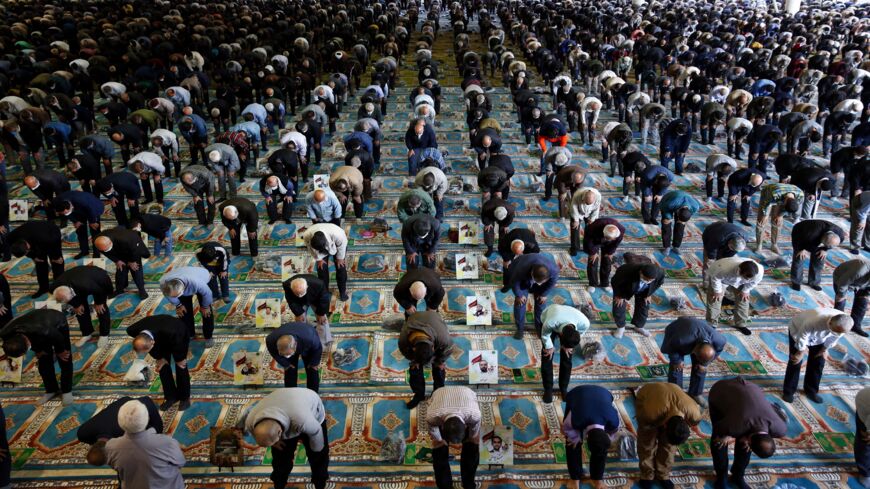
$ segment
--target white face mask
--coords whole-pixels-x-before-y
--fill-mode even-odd
[[[284,358],[289,359],[293,356],[294,356],[295,352],[294,354],[284,355],[282,355]]]

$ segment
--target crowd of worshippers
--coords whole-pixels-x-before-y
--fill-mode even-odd
[[[363,220],[381,162],[382,123],[389,110],[411,108],[414,113],[404,137],[411,185],[396,202],[407,266],[393,293],[406,314],[397,345],[409,364],[410,410],[426,400],[425,368],[431,368],[434,390],[426,410],[437,487],[452,488],[449,446],[461,445],[461,486],[475,488],[481,415],[474,390],[445,384],[446,360],[454,349],[450,329],[438,312],[445,294],[436,266],[449,181],[436,136],[442,100],[439,73],[459,71],[470,141],[476,155],[486,255],[504,266],[503,293],[514,293],[515,338],[523,339],[529,307],[540,342],[544,403],[553,402],[555,342],[559,342],[559,395],[563,403],[569,477],[580,487],[584,441],[589,449],[589,478],[596,489],[604,488],[605,461],[620,420],[609,391],[593,384],[570,388],[572,358],[591,322],[580,310],[546,300],[559,281],[559,268],[528,228],[509,229],[517,212],[509,197],[515,166],[502,150],[501,125],[493,111],[488,86],[508,85],[525,142],[539,149],[543,200],[558,199],[559,216],[570,222],[569,254],[585,253],[589,286],[610,290],[615,338],[630,332],[646,337],[649,303],[666,278],[660,265],[630,252],[617,267],[625,225],[601,214],[602,195],[573,160],[568,138],[575,132],[587,148],[600,142],[601,158],[611,177],[621,176],[626,204],[633,184],[644,224],[660,225],[663,252],[679,254],[687,224],[703,205],[689,193],[669,187],[690,165],[683,165],[691,142],[707,146],[705,189],[708,202],[726,203],[727,218],[704,227],[703,247],[707,318],[680,317],[666,326],[661,352],[669,358],[668,383],[645,383],[635,394],[641,487],[669,487],[674,453],[709,408],[716,487],[749,487],[743,477],[751,456],[770,457],[786,431],[785,414],[758,386],[741,377],[717,381],[704,397],[705,371],[727,345],[720,322],[750,336],[750,295],[765,274],[762,263],[737,255],[747,247],[754,194],[759,193],[754,246],[760,252],[769,221],[772,253],[780,255],[778,237],[785,217],[793,218],[791,287],[801,290],[805,263],[809,259],[808,286],[819,291],[827,252],[839,246],[870,252],[868,147],[870,143],[867,8],[851,6],[832,11],[811,3],[794,16],[767,9],[673,1],[617,6],[590,2],[427,1],[423,3],[307,2],[128,3],[112,10],[91,1],[54,6],[23,2],[2,5],[0,84],[3,147],[0,247],[3,260],[25,256],[33,261],[37,284],[33,299],[49,294],[73,310],[81,332],[76,349],[93,340],[104,349],[111,330],[109,299],[127,291],[131,274],[140,299],[146,299],[143,260],[173,254],[172,220],[164,215],[164,179],[176,178],[188,195],[199,225],[211,226],[218,213],[231,243],[206,242],[195,252],[199,265],[174,268],[160,279],[160,290],[177,314],[144,317],[127,328],[135,353],[150,355],[162,382],[163,400],[120,398],[81,426],[78,439],[90,445],[87,462],[114,467],[126,488],[182,488],[183,455],[176,441],[162,433],[161,411],[191,407],[188,359],[198,309],[205,349],[213,347],[214,302],[230,300],[230,263],[241,254],[244,232],[251,257],[258,254],[259,215],[255,201],[237,195],[238,184],[257,173],[269,223],[305,221],[303,240],[317,272],[292,276],[282,284],[294,320],[265,337],[268,352],[284,372],[284,385],[250,407],[240,423],[261,447],[271,447],[274,488],[286,487],[299,441],[307,451],[314,488],[326,487],[330,448],[319,388],[321,356],[332,342],[328,318],[333,306],[329,267],[332,260],[339,301],[348,301],[347,238],[341,219]],[[826,352],[849,332],[866,337],[862,324],[870,296],[870,261],[857,257],[835,267],[835,308],[813,308],[795,315],[788,324],[789,354],[781,400],[794,402],[804,357],[809,358],[802,392],[812,403],[826,402],[819,392]],[[0,274],[0,336],[6,356],[35,354],[45,390],[40,405],[59,397],[64,405],[74,403],[72,341],[65,312],[39,308],[14,317],[9,283]],[[17,165],[45,218],[10,224],[6,163]],[[322,166],[323,146],[334,136],[338,119],[356,121],[343,141],[346,164],[331,171],[327,187],[303,193],[306,181]],[[863,487],[870,487],[870,389],[856,397],[855,457]],[[74,226],[81,257],[105,257],[112,267],[66,266],[60,228]],[[815,216],[824,197],[849,208],[850,231]],[[433,59],[433,42],[452,30],[455,67]],[[393,95],[399,69],[417,70],[417,84],[405,101]],[[9,485],[10,460],[5,437],[0,448],[0,488]],[[102,227],[104,205],[109,204],[118,226]],[[688,392],[682,391],[685,356],[692,362]],[[642,151],[645,144],[659,144],[657,165]],[[306,374],[306,388],[297,387],[300,360]],[[601,109],[617,117],[599,128]],[[472,36],[480,36],[485,52],[472,50]],[[734,461],[729,473],[728,444],[734,439]],[[822,158],[810,151],[821,141]]]

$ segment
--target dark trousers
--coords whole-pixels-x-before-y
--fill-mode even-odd
[[[583,464],[583,457],[582,442],[575,447],[566,441],[566,456],[569,475],[572,480],[581,480],[584,474],[582,466]],[[593,480],[603,480],[606,460],[606,455],[591,454],[589,463],[590,469],[590,478]]]
[[[499,228],[498,229],[498,234],[500,241],[506,233],[506,226],[495,223],[492,228],[487,231],[485,227],[484,232],[484,243],[487,247],[487,255],[491,253],[493,249],[495,242],[495,227]]]
[[[38,356],[38,370],[44,385],[46,393],[68,393],[72,391],[73,377],[73,362],[72,355],[67,362],[55,357],[59,352],[51,349]],[[60,386],[58,383],[55,373],[54,362],[56,360],[60,369]],[[69,338],[69,331],[65,329],[60,333]],[[71,350],[68,346],[67,352]]]
[[[141,186],[146,203],[153,201],[156,194],[156,200],[159,204],[163,202],[164,192],[163,184],[162,180],[154,180],[153,185],[154,187],[152,191],[151,179],[153,179],[147,174],[142,174],[142,178],[140,180]]]
[[[221,271],[216,267],[206,266],[205,268],[213,275],[208,283],[214,297],[221,297],[225,298],[229,297],[229,275],[226,277],[220,277]]]
[[[206,198],[201,198],[203,199],[193,205],[198,221],[199,225],[211,225],[214,219],[215,213],[215,207],[213,203],[209,202]],[[207,211],[205,210],[207,205]]]
[[[612,265],[612,257],[603,253],[599,252],[597,256],[601,256],[597,261],[593,262],[592,257],[596,255],[589,255],[587,258],[587,276],[591,287],[608,287],[610,284],[610,277]]]
[[[279,200],[282,204],[282,208],[281,217],[285,222],[290,223],[292,219],[293,208],[294,206],[293,202],[289,202],[282,197],[279,193],[277,196],[273,194],[271,202],[266,204],[267,213],[270,223],[278,220],[278,206]]]
[[[818,286],[820,283],[824,264],[824,260],[817,257],[815,253],[810,253],[810,261],[808,283],[811,286]],[[793,256],[791,266],[791,284],[800,286],[803,281],[804,261],[797,257],[797,252]]]
[[[825,359],[823,355],[817,356],[818,353],[822,351],[822,345],[808,347],[808,355],[806,372],[804,380],[804,391],[808,394],[817,394],[819,389],[820,382],[825,364]],[[784,383],[783,391],[785,395],[793,395],[797,390],[799,382],[801,369],[804,360],[797,364],[793,364],[789,361],[786,369]],[[789,334],[789,354],[792,355],[798,352],[793,338]]]
[[[238,256],[241,252],[241,242],[242,224],[228,228],[235,230],[235,238],[231,237],[231,252],[233,256]],[[252,257],[256,257],[258,254],[258,247],[257,228],[248,230],[246,225],[245,227],[245,232],[249,232],[254,234],[254,238],[248,237],[249,249]]]
[[[293,464],[298,443],[301,441],[308,457],[311,470],[311,482],[315,489],[324,489],[329,476],[328,471],[329,460],[328,431],[325,423],[321,425],[324,441],[324,449],[320,452],[314,452],[311,448],[310,441],[307,435],[301,434],[297,437],[284,440],[284,449],[272,446],[272,471],[270,478],[274,484],[274,489],[285,489],[289,477],[293,469]]]
[[[90,252],[90,241],[94,240],[100,232],[99,223],[97,229],[91,229],[88,223],[84,222],[77,227],[76,232],[77,240],[79,244],[80,253],[87,254]],[[94,257],[99,257],[99,253],[95,247],[94,253]],[[90,240],[89,242],[88,235],[90,232]]]
[[[414,395],[414,398],[422,401],[425,397],[425,392],[426,386],[425,381],[424,370],[422,366],[413,366],[409,368],[409,384]],[[441,369],[434,365],[432,367],[433,391],[444,386],[446,378],[446,371]]]
[[[724,479],[727,477],[729,465],[728,444],[725,444],[721,447],[717,447],[712,438],[709,441],[714,468],[717,479]],[[735,442],[734,447],[734,459],[731,465],[731,472],[735,478],[742,478],[749,463],[751,458],[752,450],[745,450],[740,447],[740,444]]]
[[[713,192],[714,180],[716,181],[716,196],[721,199],[724,194],[726,179],[719,177],[707,177],[705,184],[706,195],[709,199],[713,196]]]
[[[645,296],[636,295],[634,298],[635,301],[635,305],[631,324],[639,328],[644,328],[647,319],[649,307],[645,300]],[[612,313],[616,326],[620,328],[625,327],[626,311],[627,305],[618,306],[614,300],[612,311]]]
[[[125,207],[125,203],[123,199],[119,198],[118,201],[118,205],[112,207],[112,211],[115,218],[119,225],[123,227],[129,227],[129,220],[127,212]],[[130,207],[130,217],[134,218],[138,218],[138,206]]]
[[[693,353],[690,357],[692,364],[689,388],[687,394],[692,397],[702,395],[706,376],[706,369],[704,369]],[[669,360],[670,362],[668,374],[668,382],[677,385],[681,388],[683,387],[683,364],[684,356],[679,354],[669,354]]]
[[[744,195],[740,194],[741,196],[740,200],[741,204],[740,211],[740,220],[748,220],[749,213],[750,207],[751,194]],[[727,205],[727,221],[732,224],[734,220],[734,214],[736,210],[736,202],[729,199]]]
[[[856,412],[856,433],[854,445],[854,455],[859,474],[862,477],[870,477],[870,451],[867,444],[863,438],[867,431],[867,428],[862,421]]]
[[[34,264],[39,290],[49,290],[49,266],[51,267],[52,275],[56,281],[64,271],[64,263],[59,264],[50,262],[50,257],[45,257],[42,262],[34,260]]]
[[[570,228],[570,242],[569,253],[572,255],[576,254],[578,251],[582,249],[582,230],[579,222],[576,228],[569,224]],[[585,219],[584,222],[585,225]]]
[[[513,311],[516,326],[518,331],[525,331],[526,309],[526,305],[520,303],[519,298],[515,296]],[[536,330],[540,331],[542,327],[541,315],[544,308],[543,305],[538,303],[536,295],[529,293],[526,297],[534,303],[534,321]]]
[[[144,275],[141,259],[137,261],[139,270],[133,271],[126,263],[123,269],[116,269],[115,275],[116,287],[116,293],[122,293],[127,288],[129,281],[129,275],[131,274],[139,292],[145,292]]]
[[[300,355],[297,353],[292,356],[289,359],[290,366],[284,370],[284,387],[297,387],[298,379],[298,364]],[[315,392],[319,392],[320,378],[319,368],[311,367],[305,367],[306,373],[306,387]]]
[[[83,314],[76,316],[82,336],[90,336],[94,331],[92,322],[91,309],[90,305],[86,302],[83,305],[84,310]],[[96,314],[99,322],[99,335],[103,337],[109,336],[111,327],[111,319],[109,309],[107,306],[103,314]]]
[[[185,313],[181,319],[186,324],[189,338],[193,338],[195,335],[194,312],[193,307],[193,296],[187,296],[183,295],[178,298],[185,309]],[[203,337],[211,340],[214,328],[214,310],[208,317],[202,316],[202,323]],[[201,305],[203,301],[203,297],[197,293],[197,299]]]
[[[188,368],[181,368],[174,364],[173,360],[168,360],[159,373],[164,392],[165,399],[172,400],[185,401],[189,399],[191,394],[190,373]],[[173,367],[175,372],[173,377]]]
[[[668,249],[672,246],[677,249],[681,246],[685,232],[685,223],[676,220],[665,223],[663,219],[661,226],[663,247]]]
[[[870,288],[856,289],[851,312],[851,316],[853,320],[853,331],[863,329],[862,325],[870,300]],[[846,302],[844,297],[842,300],[835,302],[835,308],[844,311]]]
[[[475,482],[475,478],[479,462],[479,447],[477,443],[470,441],[465,441],[462,445],[460,464],[461,482],[462,489],[473,489],[476,487]],[[449,446],[445,445],[432,450],[433,461],[433,466],[436,484],[437,489],[452,489],[453,485],[452,475],[449,463]]]
[[[442,223],[444,216],[444,205],[443,198],[439,199],[433,196],[433,200],[436,211],[436,216],[434,217]],[[506,201],[508,197],[504,197]]]
[[[570,381],[572,368],[572,355],[566,354],[564,350],[560,350],[559,375],[559,391],[564,394],[567,392]],[[545,393],[552,393],[553,389],[553,356],[547,357],[542,348],[541,355],[541,372],[543,385]],[[552,337],[554,341],[559,336],[555,334]]]
[[[329,269],[328,265],[330,256],[335,264],[337,286],[340,294],[342,295],[346,293],[347,276],[347,268],[338,266],[335,255],[329,255],[323,261],[323,267],[317,266],[317,276],[329,289]]]

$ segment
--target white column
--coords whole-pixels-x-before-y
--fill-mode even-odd
[[[801,0],[784,0],[783,8],[787,14],[793,15],[799,11],[801,4]]]

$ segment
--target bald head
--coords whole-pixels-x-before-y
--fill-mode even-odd
[[[64,303],[68,303],[74,297],[73,291],[70,287],[66,286],[61,286],[56,288],[53,294],[54,298],[57,302]]]
[[[274,176],[269,176],[266,181],[267,185],[271,187],[277,187],[279,183],[279,181],[278,177],[273,175]]]
[[[307,293],[307,289],[308,285],[306,280],[302,278],[297,278],[292,280],[290,286],[292,293],[298,297],[302,297]]]
[[[238,211],[236,207],[231,205],[228,205],[223,209],[222,214],[224,218],[231,220],[235,220],[238,216]]]
[[[280,355],[288,358],[294,354],[295,354],[297,347],[297,342],[294,336],[290,335],[283,335],[278,338],[277,343],[277,350]]]
[[[583,200],[584,204],[589,205],[590,205],[594,204],[596,200],[596,196],[594,192],[590,190],[587,190],[583,195]]]
[[[255,425],[252,434],[258,446],[265,447],[269,447],[275,445],[280,439],[283,430],[280,424],[276,421],[272,419],[263,419]]]
[[[134,351],[138,353],[146,353],[150,351],[154,344],[154,340],[148,335],[143,333],[136,336],[133,340],[132,346]]]
[[[761,175],[757,174],[753,174],[750,179],[750,185],[754,187],[760,186],[763,181],[763,177]]]
[[[513,254],[518,256],[523,254],[525,248],[525,244],[521,239],[517,239],[511,242],[511,250]]]
[[[38,187],[39,183],[38,179],[34,176],[30,175],[32,176],[29,176],[25,177],[24,182],[27,187],[31,189],[34,189]]]
[[[585,175],[581,172],[577,172],[572,175],[572,183],[575,185],[579,185],[583,183],[585,179]]]
[[[426,297],[427,290],[426,286],[422,281],[417,281],[412,283],[409,290],[411,295],[415,300],[419,301]]]
[[[603,235],[605,239],[610,240],[614,240],[619,238],[621,234],[619,228],[616,226],[611,224],[605,226],[603,230]]]
[[[107,236],[98,236],[94,242],[94,246],[101,252],[107,252],[111,250],[113,246],[112,240]]]
[[[852,318],[848,315],[844,314],[840,314],[829,319],[828,324],[829,329],[833,332],[839,334],[844,334],[852,329],[854,322]]]
[[[319,189],[314,192],[313,198],[314,197],[315,202],[320,203],[324,202],[325,201],[327,196],[326,192],[322,189]]]
[[[715,348],[709,343],[704,342],[696,345],[694,349],[694,354],[700,363],[705,365],[711,362],[715,358],[716,354]]]

